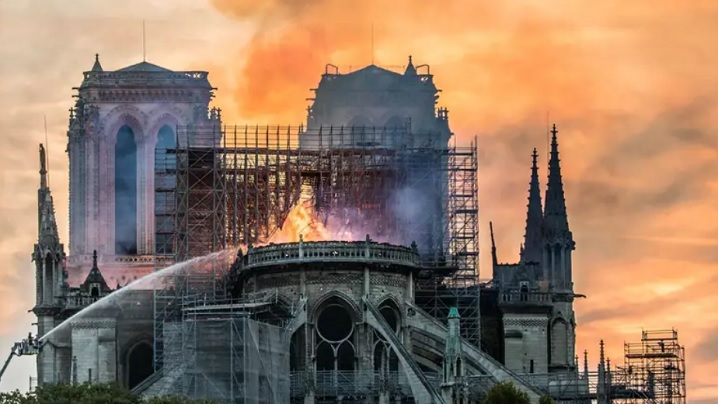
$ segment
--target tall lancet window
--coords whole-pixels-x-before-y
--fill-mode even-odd
[[[115,148],[115,255],[128,255],[137,253],[137,150],[134,131],[126,125],[118,130]]]
[[[167,124],[159,130],[155,151],[155,219],[155,254],[174,254],[174,241],[172,235],[174,231],[174,213],[176,205],[175,191],[176,187],[176,137],[174,131]]]
[[[42,282],[43,282],[43,302],[46,304],[53,304],[55,296],[54,295],[54,286],[56,281],[57,281],[54,277],[54,262],[52,256],[48,253],[45,259],[45,264]]]

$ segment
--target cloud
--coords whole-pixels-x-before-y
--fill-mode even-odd
[[[695,347],[695,355],[702,358],[707,362],[715,362],[718,358],[718,330],[713,330],[713,332],[707,336],[705,338],[699,345]],[[717,385],[712,387],[718,387]]]

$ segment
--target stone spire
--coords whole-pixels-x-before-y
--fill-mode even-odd
[[[441,385],[442,395],[446,402],[465,402],[464,397],[467,393],[464,381],[465,371],[464,361],[461,342],[460,321],[460,316],[457,307],[451,307],[448,316],[448,330],[442,367],[443,373],[443,379]]]
[[[34,247],[32,258],[35,263],[37,292],[35,313],[40,316],[48,313],[44,310],[48,308],[57,309],[64,284],[64,270],[62,263],[65,257],[64,247],[60,242],[54,207],[53,199],[49,188],[47,176],[47,157],[42,143],[39,147],[40,167],[40,186],[38,190],[38,240]],[[39,329],[39,334],[44,334],[48,329]]]
[[[40,169],[39,174],[40,172],[41,180],[40,189],[47,189],[48,187],[47,177],[46,156],[44,147],[41,143],[39,147],[40,163]]]
[[[405,70],[404,75],[407,76],[416,76],[417,74],[416,68],[414,66],[412,61],[412,57],[410,54],[409,58],[409,62]]]
[[[537,160],[538,156],[536,148],[534,148],[532,156],[533,160],[532,163],[530,184],[529,188],[528,205],[526,223],[524,244],[522,249],[521,262],[530,262],[537,263],[541,261],[542,255],[542,224],[543,220],[542,207],[539,184]]]
[[[95,56],[95,60],[92,68],[91,71],[96,72],[100,72],[104,71],[100,63],[99,58],[99,54],[96,54]]]
[[[38,190],[38,240],[39,244],[47,248],[55,247],[55,244],[59,245],[59,235],[55,215],[54,204],[47,180],[47,168],[46,164],[47,160],[44,147],[41,143],[39,147],[40,161],[40,187]]]
[[[555,123],[551,132],[552,136],[548,179],[545,202],[544,223],[546,234],[549,238],[564,237],[571,239],[568,221],[560,165],[557,137],[557,131]]]
[[[98,288],[97,292],[97,296],[103,296],[111,292],[112,290],[108,285],[101,272],[98,266],[98,259],[97,250],[93,250],[93,256],[92,267],[85,280],[80,286],[80,290],[87,292],[91,292],[93,285]]]

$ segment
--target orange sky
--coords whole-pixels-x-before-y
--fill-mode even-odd
[[[29,259],[36,233],[37,144],[43,140],[43,114],[47,114],[51,176],[63,240],[67,241],[67,189],[66,126],[72,91],[98,51],[105,69],[117,69],[142,59],[141,19],[147,19],[147,60],[169,68],[209,70],[226,122],[299,123],[304,119],[308,89],[316,86],[326,63],[336,64],[345,71],[366,65],[372,60],[371,31],[374,24],[374,60],[379,65],[402,66],[410,53],[416,64],[428,63],[442,92],[439,104],[449,108],[451,125],[461,143],[478,133],[480,142],[481,251],[488,251],[488,221],[493,219],[501,260],[515,261],[523,231],[531,149],[536,146],[544,157],[546,113],[558,128],[570,223],[577,242],[574,262],[576,290],[589,296],[577,305],[579,327],[578,350],[589,349],[594,359],[599,338],[605,338],[614,363],[621,361],[624,340],[638,340],[642,328],[677,327],[687,350],[689,403],[713,402],[718,399],[718,335],[718,312],[710,309],[718,300],[718,140],[717,73],[718,2],[653,0],[628,2],[619,0],[411,1],[282,0],[250,1],[217,0],[125,1],[0,0],[0,149],[5,154],[0,166],[0,253],[7,261],[0,271],[0,349],[30,331],[34,276]],[[33,360],[18,360],[0,388],[26,387]],[[482,278],[490,277],[488,254],[482,254]]]

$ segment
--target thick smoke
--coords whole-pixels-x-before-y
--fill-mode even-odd
[[[372,201],[371,205],[381,209],[365,209],[354,207],[336,207],[327,211],[317,212],[309,200],[298,203],[290,211],[281,228],[276,231],[267,243],[298,242],[300,234],[305,241],[362,241],[368,236],[373,241],[407,246],[416,243],[420,253],[425,255],[441,249],[441,228],[437,225],[445,220],[442,212],[437,209],[436,193],[429,192],[414,187],[406,186],[390,192],[385,200]]]
[[[438,220],[437,213],[434,209],[431,199],[432,194],[412,187],[406,187],[394,191],[389,200],[389,204],[392,213],[400,226],[401,232],[401,244],[408,245],[415,242],[419,249],[420,253],[425,254],[430,252],[435,248],[434,241],[437,235],[432,235],[433,223]]]
[[[392,190],[385,200],[376,201],[376,205],[385,206],[383,212],[353,208],[344,208],[339,212],[329,213],[326,228],[331,238],[339,240],[356,241],[364,239],[367,235],[374,241],[407,246],[416,243],[420,252],[425,255],[441,247],[439,246],[440,234],[433,234],[438,231],[435,223],[441,223],[443,216],[442,212],[436,210],[435,198],[437,194],[409,186]]]

